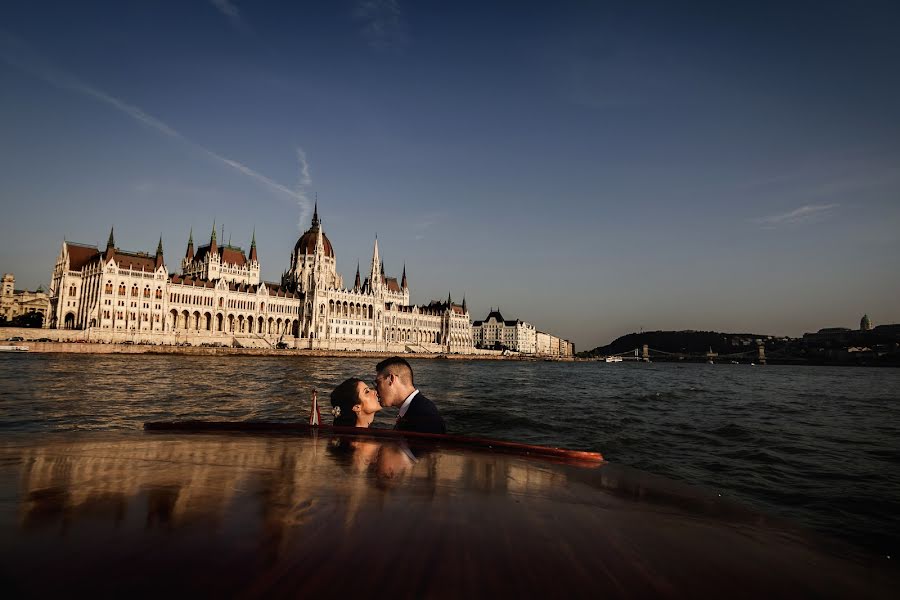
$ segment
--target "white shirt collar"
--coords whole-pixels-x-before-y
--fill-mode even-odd
[[[401,406],[399,412],[399,417],[404,417],[410,405],[413,398],[419,393],[419,389],[415,389],[405,400]]]

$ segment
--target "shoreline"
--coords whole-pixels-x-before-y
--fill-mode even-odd
[[[384,358],[392,356],[402,356],[407,359],[507,361],[523,361],[529,362],[545,361],[574,362],[574,358],[554,358],[548,357],[487,355],[483,354],[409,353],[401,353],[386,351],[341,350],[321,349],[298,349],[246,348],[158,345],[80,342],[46,342],[22,341],[15,344],[28,348],[27,354],[115,354],[160,355],[215,356],[260,356],[338,358]]]

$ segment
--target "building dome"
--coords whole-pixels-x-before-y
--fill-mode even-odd
[[[871,330],[872,326],[871,321],[866,313],[862,318],[860,324],[860,330],[867,331]]]
[[[298,240],[295,246],[294,251],[295,255],[299,257],[305,253],[310,255],[314,254],[316,247],[319,230],[319,226],[315,226],[306,231]],[[331,258],[335,257],[332,245],[330,241],[324,233],[322,233],[325,255]]]
[[[321,223],[318,216],[316,205],[312,219],[311,226],[298,240],[294,249],[294,255],[298,257],[305,253],[310,255],[314,254],[316,248],[319,232],[321,228]],[[322,232],[323,243],[326,256],[334,259],[335,257],[332,245],[326,235]]]

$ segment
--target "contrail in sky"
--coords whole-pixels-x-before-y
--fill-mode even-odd
[[[227,158],[191,140],[162,121],[148,114],[138,107],[127,103],[83,82],[71,75],[55,68],[41,60],[23,44],[7,34],[0,32],[0,59],[12,66],[62,89],[66,89],[95,99],[123,113],[141,123],[196,150],[254,180],[273,191],[283,194],[298,201],[302,209],[308,212],[311,208],[309,200],[302,191],[295,191],[271,179],[238,161]],[[301,161],[301,181],[307,186],[311,183],[303,149],[299,150]]]
[[[813,217],[837,208],[840,204],[834,203],[823,205],[805,205],[786,213],[756,219],[756,222],[768,228],[773,228],[781,225],[801,223],[810,219]]]
[[[311,202],[306,194],[306,189],[312,182],[306,157],[304,150],[298,146],[297,151],[298,162],[300,169],[300,175],[296,192],[300,209],[300,214],[298,222],[298,231],[304,231],[306,221],[309,216]]]

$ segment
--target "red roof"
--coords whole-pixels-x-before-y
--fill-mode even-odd
[[[385,282],[387,289],[393,292],[398,293],[402,291],[395,277],[386,277]]]
[[[178,275],[174,275],[170,278],[172,283],[187,286],[212,288],[216,286],[214,281],[196,278],[190,276],[184,277]]]
[[[298,240],[294,248],[295,256],[299,256],[303,254],[314,254],[317,242],[318,233],[320,226],[314,226],[305,232]],[[322,234],[324,247],[326,256],[334,258],[335,256],[331,242],[323,232]]]
[[[102,259],[105,261],[104,255],[95,247],[66,242],[66,247],[69,257],[69,269],[76,271],[81,270],[86,266]],[[126,252],[115,249],[112,257],[120,268],[128,268],[134,270],[156,271],[155,257],[144,253],[136,253]]]
[[[155,256],[151,256],[141,253],[133,253],[123,252],[116,249],[113,258],[120,268],[128,268],[133,270],[156,271]]]
[[[66,242],[66,248],[69,258],[69,270],[78,271],[87,265],[99,259],[101,254],[97,247]]]
[[[225,245],[217,248],[216,252],[219,256],[221,262],[231,264],[238,266],[245,266],[247,262],[244,252],[241,248]],[[210,249],[210,245],[206,245],[198,247],[194,260],[198,262],[203,262]]]

